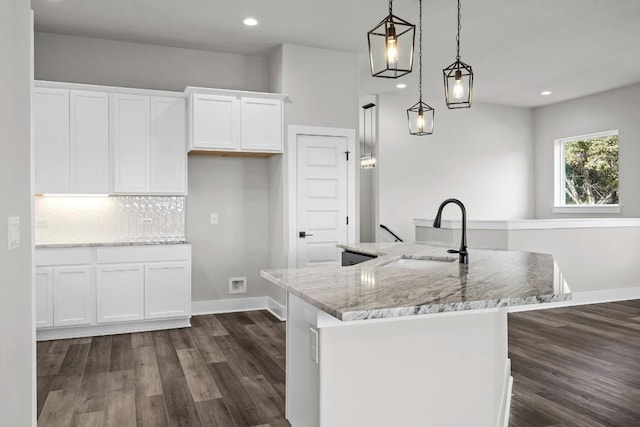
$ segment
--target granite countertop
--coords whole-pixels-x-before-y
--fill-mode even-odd
[[[468,265],[458,264],[458,256],[446,253],[447,246],[431,243],[369,243],[356,245],[338,245],[344,249],[379,257],[350,267],[335,266],[261,271],[263,277],[325,312],[343,321],[348,321],[405,316],[561,301],[570,299],[570,290],[563,278],[552,256],[547,254],[470,248],[470,260]],[[403,259],[432,260],[426,269],[403,266]]]
[[[166,241],[144,242],[114,242],[92,243],[57,243],[37,244],[35,245],[36,249],[53,248],[62,248],[85,247],[101,247],[124,246],[135,246],[158,245],[175,245],[190,244],[185,240],[177,240],[175,241]]]

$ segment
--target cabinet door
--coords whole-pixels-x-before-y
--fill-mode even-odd
[[[194,94],[192,98],[192,139],[191,146],[195,149],[204,149],[226,151],[236,151],[239,147],[239,141],[240,115],[239,100],[234,96]]]
[[[139,320],[144,318],[144,270],[142,264],[125,264],[121,265],[97,265],[97,322],[101,323]]]
[[[186,121],[185,98],[151,97],[151,192],[155,194],[186,194],[186,163],[187,157],[185,125]]]
[[[245,98],[243,97],[241,101],[241,149],[247,151],[270,152],[282,152],[282,100],[251,98]]]
[[[149,193],[150,189],[150,97],[137,95],[111,94],[111,100],[112,112],[111,116],[112,128],[114,193],[133,194]]]
[[[108,93],[80,91],[70,91],[70,193],[88,194],[92,193],[107,194],[109,190],[109,100]]]
[[[54,310],[54,326],[84,325],[93,323],[94,310],[92,302],[92,292],[91,267],[87,266],[79,266],[77,267],[56,267],[52,270],[54,275],[53,282]]]
[[[53,326],[53,268],[36,268],[35,275],[36,320],[36,328],[51,327]]]
[[[59,89],[35,88],[33,98],[33,114],[35,173],[35,193],[51,193],[60,194],[69,192],[69,91]]]
[[[150,319],[187,316],[190,315],[191,308],[191,279],[190,262],[176,262],[168,263],[154,263],[146,264],[145,269],[145,318]]]

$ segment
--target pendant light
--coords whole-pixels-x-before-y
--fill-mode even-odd
[[[415,25],[393,15],[392,6],[392,0],[389,0],[389,15],[368,33],[368,41],[371,71],[373,77],[391,78],[398,78],[411,72],[413,63],[413,54],[415,38]]]
[[[376,105],[372,103],[369,103],[363,106],[363,138],[362,149],[360,157],[360,167],[364,169],[376,168],[376,156],[373,149],[374,145],[373,138],[373,108]],[[367,119],[366,121],[367,112],[371,113],[370,114],[370,121],[371,131],[369,135],[371,144],[371,150],[367,153]]]
[[[466,108],[470,108],[472,103],[473,81],[473,72],[471,66],[461,61],[460,52],[461,11],[461,5],[460,0],[458,0],[458,12],[457,19],[458,23],[456,40],[457,44],[457,52],[456,61],[448,67],[443,70],[444,83],[445,89],[446,104],[449,109]]]
[[[422,101],[422,27],[422,0],[419,0],[419,77],[419,101],[407,110],[407,115],[409,127],[409,131],[411,135],[421,136],[433,134],[434,116],[435,110],[431,107]]]

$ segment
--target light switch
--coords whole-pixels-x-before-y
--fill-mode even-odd
[[[217,225],[218,223],[218,214],[216,213],[211,213],[210,217],[210,221],[211,225]]]
[[[17,249],[20,247],[21,238],[20,233],[20,218],[16,216],[8,217],[8,249],[9,251]]]

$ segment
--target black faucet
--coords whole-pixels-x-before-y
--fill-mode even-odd
[[[441,217],[443,209],[446,205],[452,203],[457,204],[461,208],[462,214],[462,233],[460,249],[456,250],[450,249],[446,251],[449,253],[459,253],[459,264],[468,264],[469,260],[468,252],[467,248],[466,231],[466,211],[465,207],[463,203],[457,199],[450,198],[443,201],[439,207],[436,218],[435,219],[433,225],[434,228],[441,228]]]

